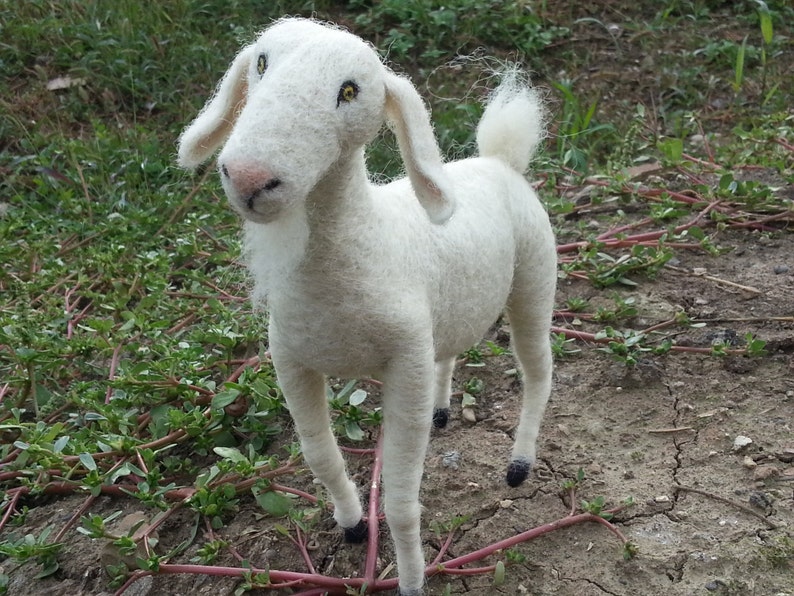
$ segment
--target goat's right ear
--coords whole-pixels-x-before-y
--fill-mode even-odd
[[[214,94],[205,105],[197,117],[181,134],[178,143],[178,165],[186,169],[194,169],[209,158],[228,138],[245,101],[248,88],[248,71],[255,49],[253,45],[248,45],[240,51],[219,83]]]
[[[408,79],[386,72],[386,113],[393,126],[408,177],[418,199],[432,222],[442,225],[450,218],[454,210],[454,198],[452,192],[452,186],[444,170],[439,148],[435,138],[427,109],[417,91]]]

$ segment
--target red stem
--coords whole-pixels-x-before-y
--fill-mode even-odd
[[[313,565],[313,563],[306,547],[306,541],[301,531],[299,526],[295,525],[295,531],[296,537],[288,536],[290,540],[298,549],[310,574],[316,574],[316,571]]]
[[[285,486],[275,483],[271,483],[270,488],[281,492],[293,494],[301,497],[313,504],[316,504],[318,501],[317,497],[301,490],[290,487]]]
[[[436,567],[428,567],[426,571],[427,575],[431,576],[444,571],[449,568],[458,568],[469,563],[481,560],[493,554],[498,551],[510,548],[518,544],[531,540],[548,533],[584,522],[592,522],[601,523],[606,520],[593,514],[585,512],[575,515],[569,515],[564,518],[528,530],[510,538],[504,539],[481,549],[445,562],[441,565]]]
[[[383,452],[383,431],[379,435],[375,451],[369,497],[369,504],[367,517],[368,529],[368,542],[366,556],[364,579],[367,585],[373,585],[376,581],[376,569],[378,554],[379,521],[378,516],[380,486],[382,466],[383,462],[382,458]]]
[[[10,518],[16,510],[16,505],[19,500],[21,496],[21,492],[16,492],[11,495],[10,500],[6,504],[6,510],[3,516],[0,520],[0,532],[2,530]],[[7,494],[11,492],[10,490]]]
[[[51,543],[58,543],[71,526],[86,512],[96,499],[93,495],[89,495],[84,502],[61,529],[52,540]]]

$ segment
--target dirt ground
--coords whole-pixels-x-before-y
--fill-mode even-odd
[[[632,369],[591,347],[556,362],[554,387],[539,441],[539,461],[529,481],[519,488],[508,488],[502,479],[518,412],[518,388],[511,356],[488,357],[485,367],[462,367],[455,386],[476,375],[486,386],[478,398],[475,424],[462,420],[460,402],[455,399],[449,427],[434,431],[427,459],[422,494],[426,558],[433,558],[439,543],[429,524],[459,515],[469,518],[459,531],[450,553],[458,556],[530,528],[566,516],[569,505],[559,486],[582,470],[586,473],[578,498],[604,497],[610,507],[631,496],[636,504],[615,517],[618,527],[639,549],[634,560],[623,561],[619,540],[597,524],[576,525],[517,547],[526,562],[508,567],[505,584],[494,588],[491,576],[430,579],[430,594],[454,593],[558,595],[562,596],[666,594],[794,595],[794,324],[790,321],[794,302],[794,238],[789,233],[768,239],[748,232],[724,232],[719,244],[733,248],[729,258],[687,252],[678,254],[677,268],[702,268],[709,276],[760,290],[753,293],[706,278],[669,270],[621,295],[636,298],[638,329],[666,319],[682,307],[694,319],[711,319],[712,324],[676,335],[679,345],[708,346],[716,339],[744,338],[748,331],[767,341],[768,355],[758,358],[679,354],[648,358]],[[256,566],[287,570],[305,570],[299,553],[249,497],[242,500],[239,512],[218,533]],[[31,582],[30,573],[10,571],[10,594],[99,594],[108,589],[99,564],[103,545],[72,532],[57,577]],[[313,562],[319,572],[341,576],[361,575],[365,546],[345,544],[327,514],[311,535]],[[234,594],[238,581],[202,576],[164,576],[140,581],[126,594]],[[47,503],[30,511],[27,526],[62,525],[84,498],[76,496]],[[187,537],[192,517],[186,512],[169,521],[159,532],[165,548]],[[605,297],[584,282],[560,280],[558,304],[570,296],[589,297],[593,306]],[[91,512],[102,515],[137,506],[132,500],[100,498]],[[347,459],[363,490],[368,484],[370,459],[350,454]],[[381,569],[393,561],[386,530],[382,527]],[[313,491],[308,473],[289,483]],[[505,328],[494,329],[493,340],[506,345]],[[236,565],[231,555],[222,555],[214,564]],[[743,435],[753,441],[740,449],[734,442]],[[185,563],[196,553],[196,545],[178,559]]]

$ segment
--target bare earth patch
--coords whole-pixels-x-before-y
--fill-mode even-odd
[[[743,338],[748,331],[768,342],[768,355],[757,357],[673,353],[650,357],[631,368],[590,346],[556,363],[555,385],[541,434],[538,463],[529,483],[514,490],[502,479],[518,411],[518,392],[512,357],[487,357],[483,367],[462,366],[457,377],[459,387],[474,375],[485,383],[475,409],[476,423],[463,421],[460,406],[454,407],[448,428],[433,432],[422,493],[426,558],[432,561],[442,540],[430,530],[431,524],[465,516],[449,554],[457,556],[567,515],[570,505],[560,483],[585,471],[578,497],[589,500],[602,495],[610,507],[631,496],[636,504],[618,514],[614,521],[639,552],[634,559],[623,561],[620,542],[599,524],[573,526],[517,547],[525,562],[508,566],[504,585],[494,586],[492,575],[461,578],[439,577],[429,580],[430,593],[441,594],[449,583],[451,593],[564,595],[601,594],[794,594],[792,527],[794,523],[794,320],[794,240],[789,234],[764,239],[749,232],[727,232],[719,238],[722,246],[734,248],[729,259],[682,252],[677,269],[705,269],[709,276],[760,290],[749,292],[695,275],[666,270],[634,291],[620,290],[622,297],[637,297],[641,327],[668,319],[671,309],[683,308],[693,319],[714,321],[675,337],[678,345],[709,346],[718,337]],[[58,575],[33,582],[31,565],[16,569],[7,561],[4,572],[10,573],[10,594],[97,594],[108,588],[99,562],[105,545],[71,531]],[[306,568],[296,548],[274,525],[249,496],[242,499],[240,511],[216,534],[256,567],[298,571]],[[361,575],[366,546],[345,544],[326,512],[308,535],[312,560],[318,572],[341,577]],[[127,594],[233,594],[238,580],[184,575],[144,578],[128,589]],[[53,501],[40,499],[28,516],[28,528],[63,525],[85,499],[80,495]],[[186,512],[171,518],[159,531],[165,550],[188,537],[195,518]],[[91,511],[104,516],[120,508],[129,513],[141,508],[134,500],[101,497]],[[369,455],[347,455],[364,492],[369,484]],[[590,290],[586,282],[561,280],[557,303]],[[392,561],[385,526],[378,568],[383,569]],[[289,483],[316,493],[307,472]],[[222,554],[215,565],[239,565],[229,554]],[[507,335],[499,328],[491,339],[503,344]],[[198,546],[193,546],[178,559],[186,563]],[[752,442],[740,446],[737,437],[748,437]]]

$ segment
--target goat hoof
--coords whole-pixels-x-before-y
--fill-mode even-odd
[[[449,408],[436,408],[433,413],[433,424],[435,428],[443,428],[447,425],[449,417]]]
[[[351,528],[344,528],[344,541],[348,543],[361,543],[366,540],[368,533],[368,525],[362,518],[357,525]]]
[[[516,487],[523,483],[528,476],[531,468],[530,462],[524,459],[518,459],[510,462],[507,469],[506,480],[509,486]]]

